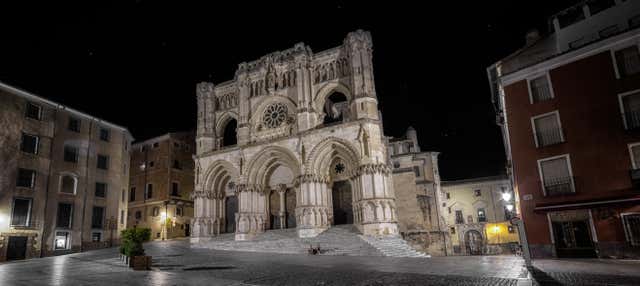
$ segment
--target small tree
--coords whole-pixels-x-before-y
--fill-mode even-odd
[[[150,240],[151,236],[151,230],[148,228],[134,228],[132,229],[126,229],[122,231],[122,239],[123,243],[120,249],[123,254],[130,257],[139,256],[145,255],[143,246],[142,248],[142,243]]]

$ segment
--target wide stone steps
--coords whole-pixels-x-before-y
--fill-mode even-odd
[[[396,236],[391,236],[379,237],[359,235],[359,237],[383,253],[384,256],[397,257],[430,257],[430,255],[417,251],[410,246],[405,240],[400,237]]]
[[[353,225],[338,225],[330,228],[317,236],[313,238],[298,238],[296,229],[274,230],[270,230],[258,235],[257,237],[249,241],[234,241],[234,234],[224,234],[213,237],[210,241],[194,244],[193,247],[198,247],[222,250],[237,251],[263,252],[301,254],[307,253],[309,248],[319,246],[323,255],[373,256],[416,257],[428,257],[415,251],[411,252],[411,248],[401,238],[397,238],[374,241],[369,241],[369,237],[359,235],[356,229]]]

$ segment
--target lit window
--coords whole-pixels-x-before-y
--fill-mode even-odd
[[[55,236],[55,240],[54,244],[55,246],[55,250],[60,250],[69,249],[69,244],[70,246],[69,239],[70,237],[69,232],[63,231],[57,231]]]
[[[486,213],[484,208],[481,208],[477,210],[478,218],[478,222],[485,222],[487,221],[486,217]]]

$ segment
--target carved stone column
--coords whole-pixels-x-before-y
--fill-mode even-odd
[[[314,174],[305,174],[297,177],[297,184],[299,187],[297,198],[298,203],[296,206],[296,220],[299,237],[314,237],[327,229],[330,225],[333,216],[331,207],[328,203],[328,199],[330,190],[328,186],[329,181],[328,178]]]
[[[212,195],[206,191],[200,190],[192,192],[191,197],[194,201],[194,217],[191,221],[192,228],[191,237],[191,242],[198,242],[209,239],[212,236],[211,227],[213,219],[212,220],[212,215],[209,211],[209,207],[211,202]]]
[[[398,235],[397,214],[395,196],[391,179],[391,170],[386,164],[366,164],[360,166],[356,171],[351,179],[352,185],[354,188],[354,222],[361,232],[366,235]]]
[[[242,184],[238,184],[236,187],[236,193],[238,197],[239,211],[236,215],[236,227],[235,240],[249,240],[255,237],[259,233],[264,233],[266,221],[266,206],[264,198],[265,194],[264,194],[262,186]]]

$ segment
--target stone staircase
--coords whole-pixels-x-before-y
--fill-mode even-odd
[[[412,248],[405,240],[398,236],[377,237],[369,236],[359,235],[360,238],[368,243],[381,252],[383,256],[396,257],[422,257],[427,258],[431,257],[430,255],[420,252]]]
[[[354,225],[337,225],[330,228],[314,238],[298,238],[296,229],[274,230],[269,230],[250,241],[234,241],[234,234],[222,234],[214,237],[209,241],[191,245],[196,248],[207,248],[220,250],[300,254],[306,254],[310,246],[316,247],[320,246],[322,255],[374,256],[415,257],[429,257],[426,255],[415,251],[403,240],[399,237],[393,237],[377,238],[360,235]]]

